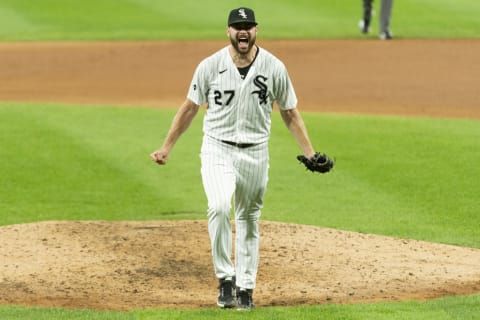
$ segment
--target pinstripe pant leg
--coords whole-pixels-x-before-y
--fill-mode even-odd
[[[256,277],[258,268],[259,254],[259,243],[260,239],[259,228],[259,221],[268,179],[268,143],[262,144],[239,152],[235,166],[237,172],[237,179],[235,195],[235,214],[236,224],[235,261],[237,282],[237,286],[249,289],[254,289],[256,285]]]
[[[208,227],[211,244],[213,263],[216,276],[218,279],[234,276],[235,272],[233,264],[231,260],[232,252],[232,232],[231,228],[230,217],[232,198],[235,187],[235,173],[230,151],[231,147],[207,137],[204,137],[201,154],[201,161],[202,165],[201,170],[203,186],[208,200]]]

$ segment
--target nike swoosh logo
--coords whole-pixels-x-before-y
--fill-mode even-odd
[[[219,74],[222,74],[228,70],[226,68],[225,70],[219,71]]]

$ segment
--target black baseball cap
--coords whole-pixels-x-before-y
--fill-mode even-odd
[[[249,8],[245,7],[241,7],[236,9],[231,10],[231,11],[228,18],[228,26],[239,23],[250,23],[256,25],[257,25],[257,23],[255,19],[255,15],[253,10]]]

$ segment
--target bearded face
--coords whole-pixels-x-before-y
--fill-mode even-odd
[[[232,45],[236,51],[240,54],[245,54],[249,53],[252,47],[254,46],[256,39],[257,28],[255,24],[247,23],[242,23],[238,24],[234,24],[228,27],[228,34]]]

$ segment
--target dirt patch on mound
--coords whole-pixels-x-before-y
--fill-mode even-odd
[[[190,308],[215,306],[217,292],[211,259],[206,221],[155,221],[151,222],[46,222],[0,227],[0,292],[0,303],[36,306],[122,310],[165,307]],[[315,227],[262,221],[261,259],[255,301],[260,306],[389,301],[432,298],[445,295],[466,294],[480,291],[480,250]]]

